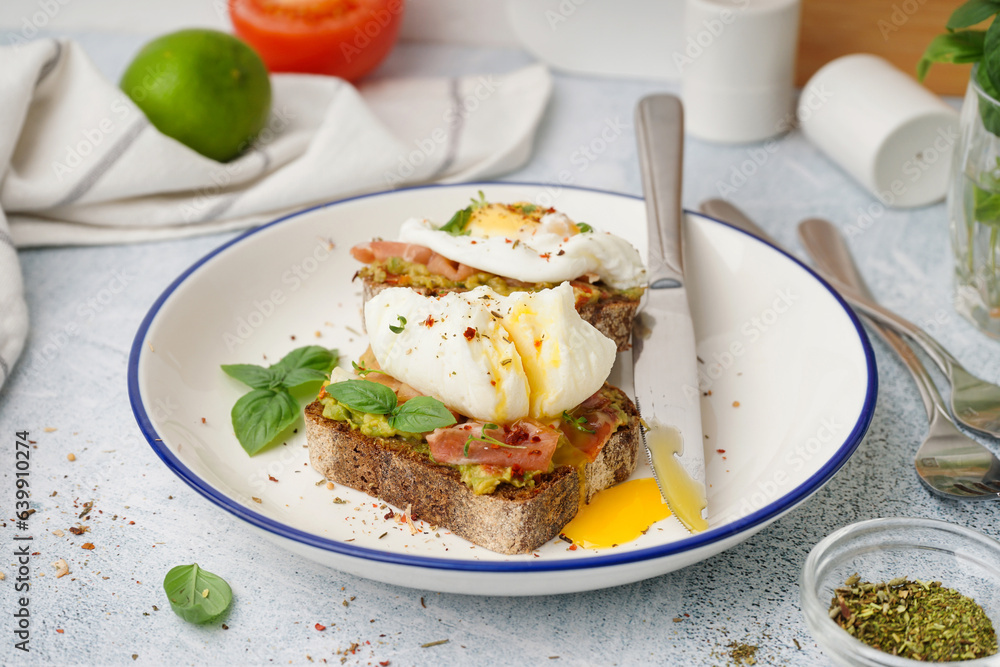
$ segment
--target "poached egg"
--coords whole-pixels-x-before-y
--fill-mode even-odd
[[[526,282],[558,283],[592,274],[614,289],[627,289],[646,285],[646,272],[638,251],[621,237],[579,225],[562,213],[525,203],[507,204],[481,204],[470,213],[468,221],[458,233],[443,231],[428,219],[412,218],[405,221],[400,230],[400,241],[428,247],[448,259],[488,272]]]
[[[456,412],[483,421],[504,424],[526,417],[544,420],[555,418],[584,401],[602,386],[617,356],[615,343],[581,318],[574,307],[574,291],[567,282],[555,288],[536,292],[517,292],[505,298],[484,285],[467,292],[427,298],[408,288],[389,288],[376,295],[365,305],[365,321],[373,353],[382,369],[397,379],[439,400]]]

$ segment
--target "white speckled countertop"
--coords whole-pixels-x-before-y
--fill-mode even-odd
[[[828,664],[801,619],[797,580],[810,547],[836,527],[871,517],[910,515],[945,519],[996,536],[1000,533],[1000,504],[947,502],[930,496],[919,483],[910,464],[927,422],[916,391],[903,366],[876,340],[880,388],[877,410],[867,436],[850,461],[816,496],[757,535],[716,557],[677,572],[630,585],[587,593],[539,598],[493,598],[440,594],[377,583],[321,567],[272,545],[194,492],[168,470],[145,442],[133,418],[126,391],[126,363],[134,332],[153,301],[180,272],[232,235],[130,246],[33,250],[21,252],[32,325],[24,357],[0,394],[2,544],[0,610],[5,618],[0,663],[16,665],[302,664],[393,665],[542,664],[560,665],[731,664],[730,642],[757,645],[759,665]],[[689,209],[720,191],[745,161],[757,159],[757,169],[727,196],[791,249],[800,251],[793,227],[804,216],[825,216],[852,233],[850,244],[874,292],[884,304],[930,329],[963,363],[991,381],[1000,380],[1000,344],[981,335],[951,310],[951,264],[944,204],[859,219],[859,210],[876,202],[795,131],[778,141],[776,152],[687,141],[684,202]],[[661,83],[556,76],[554,95],[530,162],[508,179],[546,182],[568,169],[574,184],[641,194],[631,113],[641,95],[672,88]],[[34,541],[31,653],[14,650],[10,614],[15,607],[13,540],[13,433],[31,431]],[[170,610],[160,583],[171,566],[194,561],[228,576],[236,599],[223,627],[184,624]],[[379,75],[500,72],[526,64],[530,58],[517,51],[402,45]],[[76,36],[108,76],[116,77],[144,38],[90,33]],[[589,159],[579,153],[611,123],[623,130]],[[95,502],[83,536],[69,534],[86,500]],[[49,562],[65,557],[72,574],[57,580]],[[116,275],[126,286],[114,295],[107,287]],[[427,648],[420,645],[442,639],[450,642]],[[26,373],[27,359],[39,372]]]

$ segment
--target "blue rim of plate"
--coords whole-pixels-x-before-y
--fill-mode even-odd
[[[681,540],[645,549],[580,559],[525,561],[473,561],[390,553],[318,536],[292,527],[245,507],[212,487],[181,462],[161,441],[141,399],[138,383],[139,360],[145,349],[146,334],[164,303],[191,274],[224,250],[265,229],[314,211],[358,200],[417,190],[499,186],[548,187],[543,183],[508,181],[481,181],[469,183],[419,186],[378,192],[337,200],[298,211],[247,231],[213,250],[194,263],[167,287],[150,308],[136,333],[130,352],[127,371],[129,400],[138,425],[154,451],[170,470],[205,498],[244,521],[276,536],[342,555],[367,560],[414,567],[446,570],[506,573],[576,570],[614,566],[661,558],[707,546],[756,527],[762,527],[799,504],[824,485],[847,461],[860,444],[873,418],[878,386],[876,362],[870,341],[859,319],[841,296],[805,264],[783,250],[727,223],[697,212],[685,211],[730,228],[762,243],[791,260],[821,284],[837,301],[855,327],[864,352],[868,375],[868,382],[862,411],[848,436],[832,458],[807,480],[777,500],[733,522]],[[642,200],[642,197],[602,189],[562,185],[567,189]]]

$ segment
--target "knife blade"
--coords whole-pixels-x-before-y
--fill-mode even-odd
[[[661,495],[673,513],[690,532],[700,532],[708,527],[703,436],[700,408],[695,337],[683,267],[682,249],[683,245],[681,195],[683,148],[683,109],[679,99],[669,95],[651,95],[640,100],[636,113],[639,153],[647,211],[649,284],[644,305],[633,328],[633,370],[636,400],[644,424],[643,439]]]

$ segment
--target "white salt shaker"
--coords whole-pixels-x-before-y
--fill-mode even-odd
[[[720,143],[743,143],[760,141],[787,131],[794,124],[793,85],[801,0],[686,0],[685,33],[683,47],[672,55],[682,75],[682,97],[685,108],[685,125],[688,133],[699,138]]]
[[[958,137],[959,118],[957,112],[907,74],[880,57],[867,54],[852,54],[829,62],[813,75],[803,90],[798,107],[799,122],[806,137],[888,207],[916,207],[939,201],[944,197],[948,185],[950,157]]]

